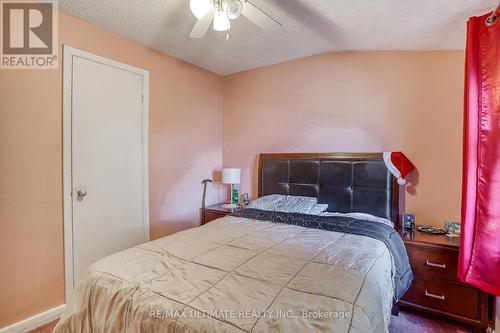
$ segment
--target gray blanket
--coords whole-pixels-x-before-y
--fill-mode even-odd
[[[393,228],[385,224],[353,218],[334,216],[322,216],[292,213],[287,213],[268,211],[253,209],[245,209],[231,214],[234,216],[264,221],[271,221],[277,223],[283,223],[305,227],[365,236],[373,238],[381,241],[387,246],[393,257],[396,271],[395,282],[395,291],[394,296],[395,300],[399,300],[409,288],[413,280],[413,276],[405,246],[398,232]]]

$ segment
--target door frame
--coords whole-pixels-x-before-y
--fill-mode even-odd
[[[128,65],[64,45],[63,50],[64,54],[63,71],[63,190],[63,212],[64,234],[65,300],[67,304],[74,289],[74,281],[73,225],[72,182],[72,91],[73,69],[73,59],[76,57],[85,59],[102,64],[131,72],[142,77],[142,115],[141,119],[142,131],[141,142],[142,140],[142,176],[143,192],[142,215],[143,229],[147,240],[150,240],[149,233],[149,71]]]

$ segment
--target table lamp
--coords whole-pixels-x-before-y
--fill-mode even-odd
[[[222,173],[222,184],[231,184],[231,199],[230,204],[223,205],[224,208],[233,209],[238,207],[237,203],[238,201],[238,193],[237,189],[234,189],[233,184],[240,184],[241,180],[241,169],[237,168],[223,168]]]

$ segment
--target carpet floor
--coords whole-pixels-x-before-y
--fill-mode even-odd
[[[473,333],[472,327],[453,321],[437,317],[414,311],[404,310],[400,310],[399,315],[391,317],[391,322],[389,328],[390,333],[445,333]]]

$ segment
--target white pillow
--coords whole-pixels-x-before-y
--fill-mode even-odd
[[[248,208],[252,208],[262,210],[276,211],[275,210],[279,203],[286,199],[286,195],[282,195],[272,194],[274,195],[269,195],[257,198],[249,203]]]
[[[313,215],[319,215],[327,210],[328,206],[328,204],[315,204],[308,213],[308,214]]]
[[[351,213],[328,212],[327,212],[319,214],[322,216],[336,216],[349,217],[353,218],[360,219],[386,224],[392,227],[394,227],[394,225],[392,221],[388,219],[380,217],[375,216],[370,214],[364,213],[355,212]]]
[[[317,202],[317,198],[301,196],[287,196],[286,199],[279,203],[277,207],[276,206],[276,211],[281,212],[297,213],[308,214],[309,212]]]
[[[273,194],[274,195],[269,195],[258,198],[250,203],[247,208],[251,208],[263,210],[280,212],[301,213],[307,214],[313,207],[317,202],[317,198],[308,197],[300,196],[289,196]]]

